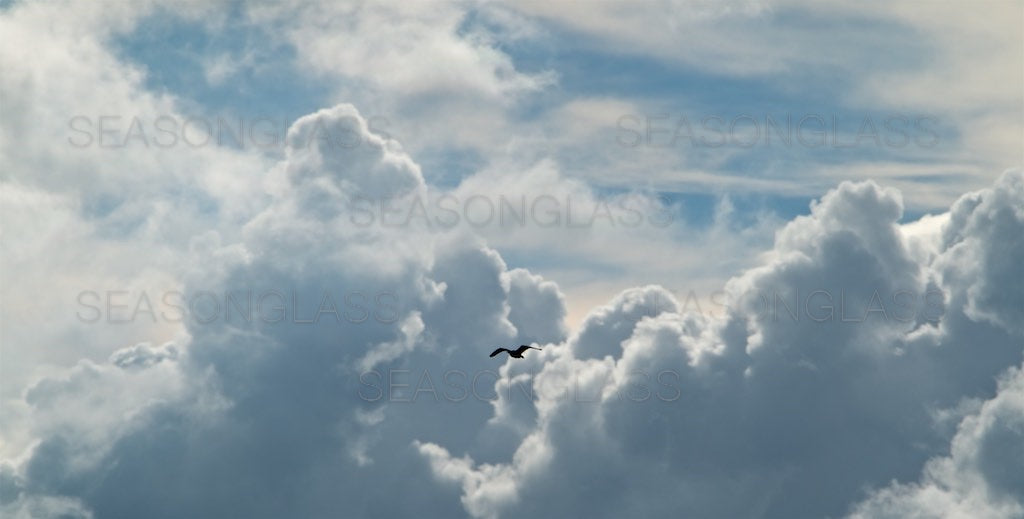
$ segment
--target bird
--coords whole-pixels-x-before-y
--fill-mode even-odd
[[[504,348],[500,347],[493,351],[490,355],[491,358],[497,355],[502,352],[507,352],[510,357],[517,358],[523,358],[523,354],[529,349],[535,349],[541,351],[541,348],[537,348],[527,345],[520,345],[517,349],[511,350]]]

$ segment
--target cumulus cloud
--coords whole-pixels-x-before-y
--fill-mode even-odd
[[[214,146],[157,146],[152,140],[153,122],[159,117],[184,119],[180,98],[146,89],[146,70],[123,63],[109,44],[159,7],[154,1],[107,5],[60,1],[7,3],[0,10],[0,30],[6,43],[0,51],[4,113],[0,120],[0,215],[3,221],[3,298],[20,304],[4,306],[4,325],[0,385],[4,406],[2,451],[9,456],[25,446],[17,396],[35,378],[52,374],[51,368],[71,366],[83,358],[102,363],[113,351],[142,341],[161,343],[179,338],[180,326],[156,316],[127,321],[139,300],[147,296],[157,303],[164,293],[181,289],[181,276],[191,238],[215,227],[223,235],[233,235],[266,202],[259,182],[253,182],[254,172],[266,171],[266,162],[256,155]],[[177,13],[185,20],[201,19],[215,9],[197,2],[184,2]],[[142,140],[131,137],[133,129],[147,131]],[[119,312],[109,321],[108,303]]]
[[[1024,511],[1024,377],[1022,373],[1024,174],[1005,172],[991,187],[964,195],[945,213],[905,224],[903,194],[873,182],[843,182],[778,231],[766,255],[746,254],[725,286],[724,314],[697,313],[662,285],[633,287],[590,309],[577,330],[569,330],[566,288],[523,267],[498,245],[553,250],[573,238],[594,258],[608,250],[660,276],[687,261],[676,246],[651,247],[677,234],[655,226],[608,233],[512,234],[501,228],[359,225],[361,199],[417,200],[446,194],[571,195],[591,210],[603,201],[587,184],[562,174],[552,161],[534,161],[513,176],[496,165],[445,189],[429,183],[414,155],[389,136],[371,130],[365,111],[344,103],[299,117],[288,130],[281,160],[216,148],[190,153],[92,149],[66,156],[39,144],[61,131],[70,105],[99,115],[110,98],[120,113],[177,113],[176,99],[146,93],[141,72],[127,73],[99,38],[87,38],[65,17],[50,34],[62,50],[29,59],[20,51],[49,26],[45,4],[5,7],[0,28],[15,43],[0,52],[6,73],[0,83],[18,111],[3,120],[4,373],[11,371],[8,354],[63,344],[63,364],[52,351],[25,353],[16,366],[44,364],[5,388],[0,513],[7,517],[202,517],[461,517],[693,515],[699,517],[1019,517]],[[505,111],[517,97],[550,85],[550,75],[521,72],[488,36],[495,30],[522,36],[537,29],[511,9],[496,7],[471,21],[462,3],[433,8],[308,4],[284,31],[312,68],[403,97],[409,106],[453,90],[473,92],[466,110],[492,104]],[[191,317],[171,326],[79,328],[39,318],[51,302],[74,300],[76,293],[34,294],[57,281],[80,290],[113,285],[177,291]],[[150,10],[82,8],[83,25],[125,30]],[[66,72],[102,93],[79,98],[73,82],[47,81],[38,104],[35,77]],[[762,11],[711,11],[681,22],[686,28],[711,19],[746,20]],[[488,359],[491,347],[535,343],[524,360]],[[610,197],[658,212],[668,204],[631,192]],[[603,27],[611,16],[603,9],[579,14],[581,25]],[[248,14],[276,22],[290,7],[264,6]],[[85,309],[108,310],[109,295]],[[716,226],[705,244],[730,233]],[[646,265],[655,250],[668,258]],[[9,321],[28,322],[11,334]],[[149,331],[149,342],[127,340]],[[763,68],[786,63],[766,58]]]
[[[1024,218],[1024,207],[1019,202],[1024,194],[1024,184],[1020,175],[1003,175],[997,182],[994,190],[975,193],[962,198],[951,208],[949,224],[943,229],[942,244],[946,252],[938,264],[942,276],[960,281],[967,287],[965,292],[967,311],[972,317],[989,320],[1004,327],[1024,333],[1024,282],[1018,274],[1020,265],[1017,259],[1024,255],[1024,244],[1020,240],[1004,239],[1017,233]]]
[[[937,490],[956,496],[963,489],[951,488],[955,462],[939,459],[952,443],[955,460],[965,455],[967,435],[983,435],[976,424],[992,420],[968,416],[955,437],[943,433],[935,419],[937,411],[958,408],[964,399],[990,399],[979,416],[989,416],[997,405],[1006,422],[994,424],[991,452],[1007,452],[1006,462],[971,468],[993,482],[992,513],[1013,518],[1022,502],[1014,438],[1019,435],[1020,400],[1010,373],[997,388],[995,379],[1022,359],[1018,328],[975,317],[965,300],[979,281],[940,275],[945,264],[960,253],[947,237],[933,262],[917,262],[898,222],[903,211],[899,193],[870,183],[845,184],[823,197],[808,216],[793,221],[779,233],[770,261],[730,281],[730,294],[764,293],[787,303],[794,311],[761,306],[759,298],[735,298],[726,318],[711,322],[664,307],[643,316],[642,292],[624,293],[606,308],[597,308],[577,335],[551,353],[533,380],[537,424],[525,437],[512,459],[501,465],[475,464],[427,444],[419,446],[440,478],[462,481],[467,512],[480,517],[581,513],[604,516],[683,512],[701,516],[840,516],[863,496],[864,488],[882,487],[892,480],[913,481],[923,469],[927,479],[918,486],[893,488],[873,497],[856,512],[870,516],[878,506],[894,509]],[[993,188],[966,196],[958,205],[977,200],[962,218],[985,218],[994,213],[1007,215],[1002,232],[972,234],[975,250],[1019,245],[1024,224],[1016,211],[1024,201],[1013,189],[1022,175],[1008,172]],[[923,299],[893,300],[896,293],[922,298],[933,286],[941,298],[928,317]],[[835,297],[834,305],[803,299],[818,290],[819,297]],[[954,216],[944,230],[945,236],[962,227]],[[566,386],[581,391],[565,399]],[[971,489],[976,500],[987,498]]]
[[[342,105],[301,118],[290,128],[286,158],[273,168],[266,185],[270,203],[230,242],[214,232],[192,240],[190,265],[184,278],[186,300],[244,290],[276,296],[256,309],[256,319],[230,318],[227,300],[208,322],[189,321],[181,344],[139,345],[115,352],[106,363],[83,362],[65,375],[40,379],[23,397],[38,442],[21,460],[6,464],[4,506],[16,514],[118,516],[142,506],[169,516],[327,514],[342,510],[359,515],[421,513],[483,517],[679,513],[780,517],[908,510],[933,492],[965,507],[979,499],[1007,518],[1021,509],[1014,445],[1021,411],[1018,372],[1002,373],[1021,362],[1020,331],[1012,319],[1015,269],[997,260],[998,251],[1017,251],[1024,227],[1020,173],[1006,173],[992,188],[964,196],[941,226],[906,230],[899,192],[870,183],[843,183],[779,232],[763,263],[728,282],[728,312],[717,319],[687,311],[667,290],[654,286],[628,290],[594,311],[571,337],[566,331],[564,298],[556,285],[522,269],[514,269],[464,227],[433,233],[414,228],[358,227],[349,221],[352,194],[413,196],[427,189],[416,164],[398,145],[372,133],[354,107]],[[520,341],[541,344],[545,349],[494,371],[479,347]],[[984,400],[954,431],[944,430],[936,417]],[[362,145],[348,148],[318,133],[354,135]]]
[[[474,448],[475,430],[488,420],[490,401],[480,398],[437,412],[437,392],[424,396],[421,372],[438,378],[447,369],[480,367],[479,344],[504,344],[522,336],[557,342],[565,336],[563,300],[555,285],[525,271],[508,271],[500,256],[463,231],[415,237],[407,229],[358,228],[349,223],[350,198],[355,195],[398,196],[424,188],[418,168],[400,149],[369,132],[362,117],[351,106],[341,106],[299,119],[290,130],[288,156],[274,171],[277,179],[268,181],[272,202],[246,225],[240,242],[230,243],[214,232],[193,241],[191,267],[185,275],[184,300],[208,302],[188,324],[184,346],[142,344],[114,353],[107,364],[84,363],[67,378],[44,378],[25,394],[39,441],[18,471],[18,496],[75,496],[98,515],[119,515],[134,504],[156,499],[162,485],[187,486],[186,497],[162,509],[167,516],[204,515],[237,500],[237,513],[267,517],[295,511],[295,502],[305,502],[311,516],[342,507],[350,511],[380,503],[365,496],[394,491],[380,484],[399,465],[412,465],[413,477],[403,478],[406,495],[422,497],[394,503],[391,516],[424,508],[436,498],[425,461],[417,470],[410,431],[435,441],[444,435],[459,449]],[[389,402],[403,397],[390,392],[391,380],[373,378],[400,370],[392,382],[416,385],[409,406]],[[259,500],[245,504],[245,497],[256,491],[293,495],[269,509]],[[244,468],[236,463],[257,447],[277,465]],[[359,138],[359,147],[340,146],[333,139],[309,137],[320,128],[328,136],[346,132]],[[232,459],[228,483],[210,469],[228,461],[217,450]],[[428,507],[440,514],[456,514],[458,500]],[[466,425],[467,434],[446,435],[451,423]],[[386,400],[375,404],[372,389],[389,390]],[[297,478],[291,488],[276,488],[283,478]],[[150,453],[163,451],[158,470]],[[93,476],[105,481],[97,488],[88,483]],[[16,497],[10,506],[30,507]],[[337,483],[347,489],[341,495],[332,490]],[[125,492],[135,496],[131,501],[117,498]],[[256,293],[256,300],[238,296]]]
[[[961,518],[1008,518],[1024,516],[1024,469],[1024,377],[1020,368],[1014,368],[1001,377],[996,395],[983,403],[979,409],[963,418],[951,443],[949,455],[933,459],[926,464],[920,482],[896,483],[875,493],[867,500],[857,506],[850,518],[923,518],[938,517]]]

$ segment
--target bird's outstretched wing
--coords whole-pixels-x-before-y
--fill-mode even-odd
[[[488,356],[493,357],[504,351],[505,352],[511,352],[508,349],[499,347],[495,350]]]
[[[517,354],[521,354],[527,350],[528,349],[534,349],[541,350],[540,348],[536,348],[528,345],[520,345],[515,352]]]

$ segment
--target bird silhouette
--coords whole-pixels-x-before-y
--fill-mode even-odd
[[[497,355],[502,352],[507,352],[510,357],[517,358],[523,358],[523,354],[529,349],[535,349],[540,351],[542,348],[537,348],[527,345],[521,345],[515,350],[511,350],[504,348],[499,347],[490,354],[490,357],[493,357]]]

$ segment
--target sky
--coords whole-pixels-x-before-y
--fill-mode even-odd
[[[215,2],[16,0],[0,4],[0,516],[20,518],[217,517],[520,517],[999,518],[1024,516],[1024,3],[999,2],[644,1]],[[533,345],[521,360],[490,351]]]

